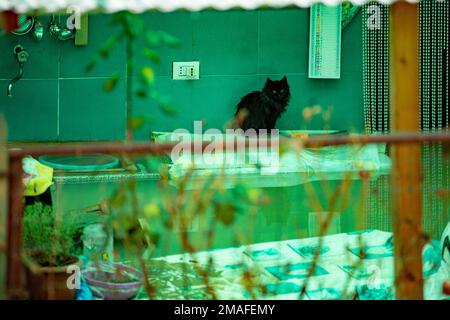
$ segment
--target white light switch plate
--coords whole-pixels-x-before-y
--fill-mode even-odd
[[[199,66],[199,62],[197,61],[193,61],[189,62],[173,62],[173,80],[198,80],[200,75]]]

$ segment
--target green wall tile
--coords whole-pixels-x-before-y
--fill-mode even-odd
[[[171,46],[164,45],[154,48],[148,47],[158,53],[160,60],[158,64],[154,64],[149,58],[143,56],[142,52],[148,45],[144,39],[140,37],[137,47],[137,61],[139,66],[148,65],[153,67],[157,75],[164,76],[172,76],[172,61],[190,61],[193,59],[192,50],[193,25],[192,18],[192,14],[188,12],[176,12],[168,13],[164,15],[158,12],[149,12],[143,14],[143,19],[147,30],[163,31],[178,39],[178,45],[173,47]]]
[[[17,83],[13,92],[14,97],[7,97],[6,92],[6,88],[9,82],[1,80],[0,87],[5,89],[0,91],[0,113],[4,113],[8,127],[10,141],[42,141],[55,140],[57,136],[57,121],[58,99],[58,84],[57,80],[23,80]]]
[[[193,49],[193,58],[200,60],[201,75],[240,74],[253,74],[257,73],[258,42],[258,11],[232,11],[228,12],[216,11],[206,11],[196,16],[194,20]]]
[[[282,9],[278,10],[266,10],[260,11],[259,23],[260,33],[260,39],[259,44],[260,48],[259,65],[259,73],[306,73],[308,66],[309,25],[309,9]]]
[[[176,115],[170,116],[163,112],[155,101],[150,98],[145,99],[137,98],[134,99],[133,116],[138,117],[144,116],[146,121],[143,127],[135,131],[134,136],[135,140],[141,140],[148,141],[150,131],[171,131],[177,128],[186,128],[191,129],[192,123],[191,118],[191,114],[194,108],[192,104],[192,92],[196,82],[190,81],[175,81],[167,76],[158,76],[155,80],[155,91],[161,96],[166,97],[170,97],[176,109]]]
[[[257,76],[252,75],[246,76],[237,75],[239,76],[208,76],[203,78],[198,81],[175,81],[168,77],[158,77],[156,80],[156,87],[159,93],[165,95],[169,94],[173,99],[177,111],[177,115],[173,117],[169,117],[161,112],[153,100],[136,100],[134,111],[133,113],[137,116],[145,115],[154,120],[135,132],[135,139],[140,140],[148,140],[150,131],[171,131],[180,128],[193,130],[194,121],[203,121],[203,126],[204,130],[211,128],[223,129],[226,122],[234,116],[235,108],[243,96],[249,92],[255,89],[257,82]]]
[[[46,31],[42,40],[38,42],[29,34],[23,36],[11,35],[0,37],[1,58],[0,59],[0,79],[10,79],[14,77],[18,74],[18,66],[16,58],[12,51],[17,44],[21,44],[30,55],[28,61],[25,65],[24,70],[24,79],[52,79],[57,78],[58,72],[59,46],[59,42],[50,36],[46,28]],[[42,23],[47,24],[51,18],[48,17],[42,17]]]
[[[89,16],[89,44],[86,46],[75,46],[72,40],[60,42],[61,52],[60,77],[65,78],[100,77],[108,77],[117,72],[123,76],[126,71],[125,60],[126,62],[125,47],[125,41],[119,42],[110,53],[107,59],[101,59],[92,71],[88,73],[85,70],[86,65],[96,56],[99,50],[104,44],[110,36],[114,35],[119,31],[118,27],[111,25],[111,16],[103,15],[95,15],[93,14]]]
[[[235,106],[242,96],[253,90],[260,90],[267,76],[278,79],[287,74],[292,86],[293,98],[288,111],[279,121],[279,127],[289,129],[298,129],[306,126],[310,129],[323,129],[323,121],[317,118],[306,125],[302,117],[302,109],[317,103],[324,107],[333,105],[334,109],[329,124],[331,128],[363,131],[362,92],[361,19],[360,13],[343,32],[342,63],[342,79],[334,81],[307,79],[308,53],[309,9],[269,9],[256,11],[235,10],[226,12],[204,11],[191,13],[182,11],[171,13],[148,12],[143,15],[146,27],[166,31],[180,40],[180,46],[175,48],[164,47],[156,48],[161,57],[159,65],[155,65],[145,58],[137,58],[138,65],[152,65],[157,75],[155,84],[160,94],[171,97],[178,112],[177,117],[169,117],[159,110],[154,101],[136,98],[133,113],[138,116],[143,115],[153,120],[135,133],[136,139],[148,139],[149,130],[173,130],[177,128],[192,128],[194,120],[205,119],[207,127],[222,127],[234,113]],[[51,38],[47,31],[42,42],[37,42],[29,35],[22,37],[0,37],[0,44],[3,50],[0,54],[0,77],[5,93],[0,89],[0,109],[5,112],[12,131],[11,137],[20,140],[115,140],[124,138],[126,118],[124,78],[126,65],[125,44],[121,43],[111,54],[110,58],[99,63],[91,73],[85,74],[84,68],[91,58],[114,31],[109,23],[112,17],[103,15],[90,15],[89,43],[88,47],[75,47],[71,41],[63,42]],[[32,54],[25,68],[25,79],[48,79],[52,81],[42,82],[21,81],[15,86],[19,97],[12,100],[6,100],[6,84],[18,71],[11,50],[18,41]],[[200,60],[200,81],[175,81],[171,79],[173,61]],[[102,85],[105,78],[118,71],[121,76],[121,82],[114,93],[107,94],[102,91]],[[41,123],[33,132],[22,130],[29,123]],[[58,100],[58,77],[60,77],[59,108],[60,120],[56,119]],[[22,114],[23,109],[29,112],[25,123]],[[143,46],[143,42],[137,42],[138,54]],[[42,116],[39,110],[47,110],[49,115]],[[60,136],[55,135],[58,128]]]
[[[355,131],[361,131],[363,127],[363,105],[361,94],[359,90],[354,90],[354,75],[343,73],[340,80],[316,79],[312,80],[306,75],[289,75],[288,80],[290,85],[292,98],[286,112],[282,116],[277,123],[277,128],[282,129],[322,129],[326,125],[329,129]],[[312,107],[316,105],[321,107],[322,113],[313,117],[311,120],[307,121],[303,116],[303,109],[307,107]],[[329,120],[324,120],[323,115],[327,110],[331,110]],[[266,76],[261,76],[259,80],[261,85],[265,82]],[[282,74],[271,78],[281,78]]]
[[[197,81],[173,81],[169,77],[157,78],[156,83],[171,95],[179,112],[178,117],[173,119],[165,117],[158,112],[152,111],[153,124],[139,131],[138,138],[147,139],[150,126],[154,130],[173,130],[181,127],[191,129],[193,121],[202,119],[206,121],[205,128],[214,127],[221,128],[234,113],[234,109],[241,97],[253,90],[261,90],[266,78],[281,79],[285,74],[289,78],[293,93],[291,104],[288,110],[279,121],[279,127],[285,129],[322,129],[325,125],[335,129],[363,131],[361,48],[361,19],[359,15],[344,31],[343,40],[342,80],[315,80],[307,78],[308,57],[309,9],[290,9],[274,10],[270,9],[253,12],[234,11],[228,12],[215,12],[209,11],[190,14],[194,25],[193,34],[193,44],[194,58],[199,59],[201,68],[201,79]],[[326,111],[328,107],[333,107],[330,120],[324,122],[322,117],[315,117],[311,122],[305,122],[302,113],[303,108],[319,104]],[[252,57],[259,56],[259,72],[255,70],[255,64],[258,60]],[[254,34],[254,25],[259,27],[259,36]],[[166,57],[168,61],[177,61],[177,57]],[[143,108],[138,108],[142,114],[148,112]],[[250,71],[249,77],[239,76]],[[241,52],[230,44],[243,48]],[[249,47],[252,54],[243,50]],[[259,46],[254,44],[259,37]]]
[[[59,125],[61,129],[60,132],[59,140],[119,140],[124,139],[126,127],[125,116],[125,97],[124,93],[125,89],[124,80],[120,81],[116,89],[110,93],[102,92],[103,79],[77,79],[75,80],[60,80],[60,118]]]
[[[225,124],[233,118],[236,106],[240,101],[243,96],[254,90],[257,83],[257,76],[253,75],[236,75],[234,76],[209,76],[201,79],[197,82],[192,94],[192,108],[190,117],[192,121],[205,119],[204,128],[214,128],[223,129]]]
[[[342,35],[341,72],[349,72],[353,73],[356,77],[361,76],[361,82],[362,80],[362,39],[362,20],[361,9],[358,13],[348,26],[343,30]],[[362,86],[361,91],[362,93]]]

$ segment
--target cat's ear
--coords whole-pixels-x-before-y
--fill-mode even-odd
[[[282,81],[282,82],[287,84],[287,78],[285,75],[281,81]]]
[[[266,80],[266,84],[268,84],[272,83],[272,80],[268,78]]]

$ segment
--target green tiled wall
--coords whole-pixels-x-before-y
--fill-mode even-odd
[[[125,72],[125,57],[124,46],[112,52],[110,59],[101,63],[89,74],[84,73],[84,67],[105,40],[105,31],[110,29],[108,16],[92,16],[90,20],[90,44],[86,47],[75,47],[73,41],[61,42],[51,37],[46,28],[42,42],[36,42],[31,35],[0,37],[0,107],[0,113],[4,114],[7,121],[10,141],[63,141],[86,140],[124,140],[126,127],[125,114],[125,92],[123,83],[115,92],[107,94],[102,91],[103,81],[120,65],[119,71]],[[15,44],[20,44],[31,54],[24,70],[24,78],[14,86],[12,98],[6,96],[6,89],[10,79],[18,73],[18,67],[12,52]],[[48,23],[51,17],[42,17],[43,22]]]
[[[282,9],[271,10],[218,12],[214,11],[161,13],[149,12],[143,15],[148,27],[168,32],[181,40],[178,48],[163,47],[159,51],[161,58],[159,65],[155,66],[156,78],[155,84],[160,94],[171,97],[177,109],[177,117],[169,117],[161,112],[153,101],[136,99],[133,111],[136,116],[144,115],[151,121],[135,133],[136,139],[148,139],[149,130],[173,130],[177,128],[192,129],[194,120],[203,120],[207,128],[214,127],[221,128],[233,115],[235,106],[243,95],[251,91],[261,89],[267,76],[276,79],[286,75],[291,85],[292,99],[288,110],[278,122],[278,127],[282,129],[294,129],[298,128],[321,129],[326,124],[320,116],[307,123],[302,116],[303,108],[318,104],[325,109],[332,107],[332,114],[326,126],[335,129],[363,130],[361,38],[361,17],[359,16],[343,31],[342,78],[338,80],[308,80],[308,53],[309,9]],[[9,126],[10,140],[66,141],[71,140],[118,140],[124,138],[126,126],[126,104],[124,79],[126,67],[125,45],[121,43],[112,53],[108,60],[102,62],[89,74],[84,73],[84,67],[92,56],[113,31],[108,16],[90,16],[90,30],[89,47],[75,47],[72,42],[61,42],[51,38],[47,31],[42,42],[37,43],[28,35],[24,37],[13,36],[0,38],[0,111],[5,114]],[[32,54],[25,68],[25,78],[14,87],[14,98],[6,98],[6,87],[9,80],[18,70],[12,54],[12,49],[19,42]],[[172,61],[185,61],[200,60],[200,81],[172,81]],[[101,88],[104,80],[114,72],[119,72],[122,78],[114,93],[104,93]],[[149,62],[139,58],[138,64]]]
[[[291,85],[292,99],[287,111],[278,122],[277,126],[281,129],[321,129],[325,127],[363,132],[361,32],[361,18],[360,13],[343,32],[342,65],[342,75],[340,80],[320,80],[308,78],[309,22],[309,9],[280,9],[272,10],[219,12],[209,11],[197,13],[178,12],[163,16],[157,13],[145,13],[145,21],[153,28],[166,30],[182,41],[180,49],[161,49],[162,61],[155,69],[157,73],[156,86],[160,93],[172,97],[179,114],[174,118],[165,116],[152,101],[138,100],[134,109],[134,115],[145,115],[153,120],[136,133],[135,138],[145,140],[150,130],[173,130],[177,128],[193,129],[193,120],[203,120],[206,128],[223,128],[224,124],[233,116],[236,105],[242,96],[251,91],[261,89],[267,77],[280,79],[286,74]],[[200,61],[200,81],[171,81],[171,61]],[[322,116],[317,116],[308,122],[303,119],[302,111],[305,107],[320,105],[323,110],[332,110],[330,120],[324,121]]]

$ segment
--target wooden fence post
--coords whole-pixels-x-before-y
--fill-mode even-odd
[[[0,113],[0,299],[4,299],[5,295],[6,273],[5,274],[6,268],[6,241],[7,219],[6,221],[7,213],[7,202],[8,164],[7,141],[7,134],[6,121]]]
[[[423,299],[422,249],[423,247],[422,212],[421,171],[421,148],[419,144],[397,144],[392,147],[393,168],[392,179],[394,246],[396,299]],[[392,131],[420,131],[419,75],[418,42],[418,5],[404,2],[397,2],[391,6],[391,74],[391,99]]]

